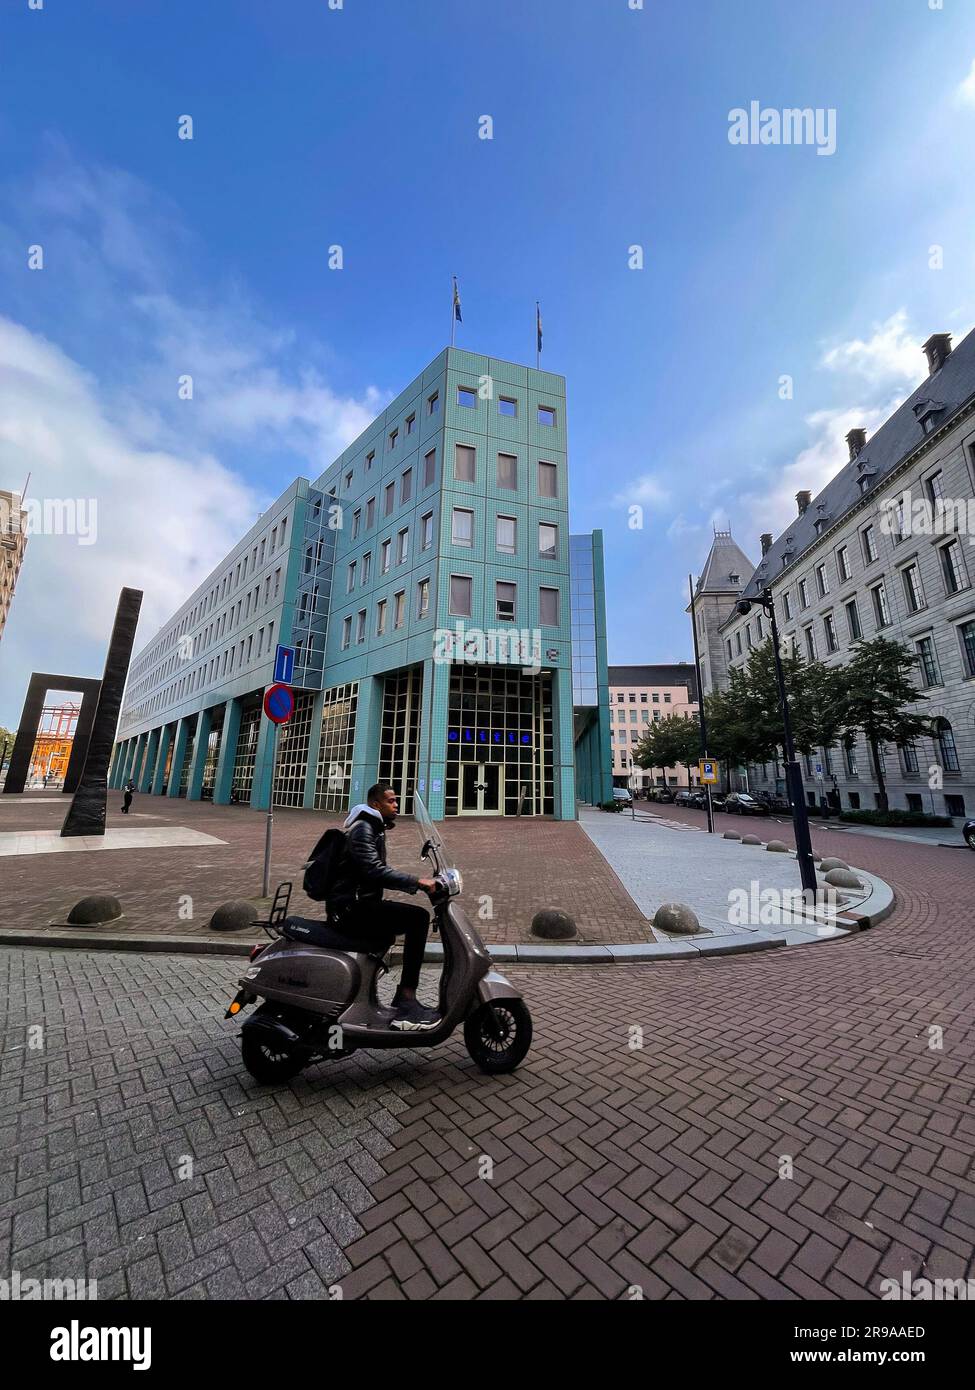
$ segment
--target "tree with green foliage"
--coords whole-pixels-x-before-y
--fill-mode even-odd
[[[852,658],[836,672],[841,678],[839,718],[845,747],[851,746],[858,732],[863,734],[870,750],[877,778],[881,811],[888,811],[888,798],[880,748],[888,742],[903,746],[924,735],[936,735],[936,720],[905,707],[921,702],[926,698],[915,686],[910,674],[920,662],[902,643],[881,637],[854,643]]]
[[[700,727],[696,717],[671,714],[667,718],[647,724],[639,743],[632,751],[633,762],[642,769],[664,768],[681,764],[688,766],[696,763],[700,756]],[[688,786],[691,777],[688,772]]]

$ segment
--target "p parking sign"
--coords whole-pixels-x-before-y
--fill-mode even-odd
[[[718,767],[717,762],[710,760],[703,759],[699,761],[699,779],[702,784],[716,784],[718,781]]]

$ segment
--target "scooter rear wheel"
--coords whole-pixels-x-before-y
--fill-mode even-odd
[[[250,1074],[261,1084],[278,1084],[291,1079],[302,1071],[309,1059],[307,1051],[303,1048],[289,1048],[286,1044],[274,1041],[259,1033],[250,1033],[245,1029],[241,1035],[241,1052],[243,1063]]]
[[[513,1071],[528,1053],[532,1038],[532,1023],[529,1011],[522,999],[494,999],[484,1004],[466,1019],[464,1025],[464,1038],[469,1054],[481,1070],[489,1074],[501,1074]]]

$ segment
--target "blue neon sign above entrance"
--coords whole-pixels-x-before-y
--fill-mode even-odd
[[[471,727],[465,727],[461,729],[450,729],[447,736],[448,742],[459,743],[501,744],[530,746],[532,741],[531,733],[518,734],[514,732],[491,731],[487,729],[479,729]]]

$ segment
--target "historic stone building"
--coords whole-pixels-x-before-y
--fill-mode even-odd
[[[935,334],[923,345],[928,367],[927,377],[869,440],[861,428],[848,433],[849,458],[817,497],[800,490],[795,519],[780,537],[761,536],[762,558],[736,592],[734,578],[741,553],[727,532],[716,536],[698,587],[698,626],[704,690],[726,686],[728,671],[745,663],[754,647],[768,635],[767,621],[755,606],[747,616],[738,615],[735,602],[771,588],[782,638],[793,650],[831,665],[845,663],[855,641],[881,635],[904,644],[919,658],[915,681],[925,697],[916,709],[939,720],[937,735],[903,748],[888,747],[882,756],[890,806],[959,817],[975,811],[975,443],[975,331],[952,350],[950,334]],[[851,751],[824,748],[802,761],[808,801],[814,805],[822,796],[843,809],[874,809],[879,799],[876,773],[862,737]],[[740,770],[736,781],[755,790],[783,790],[782,768],[769,764]]]

